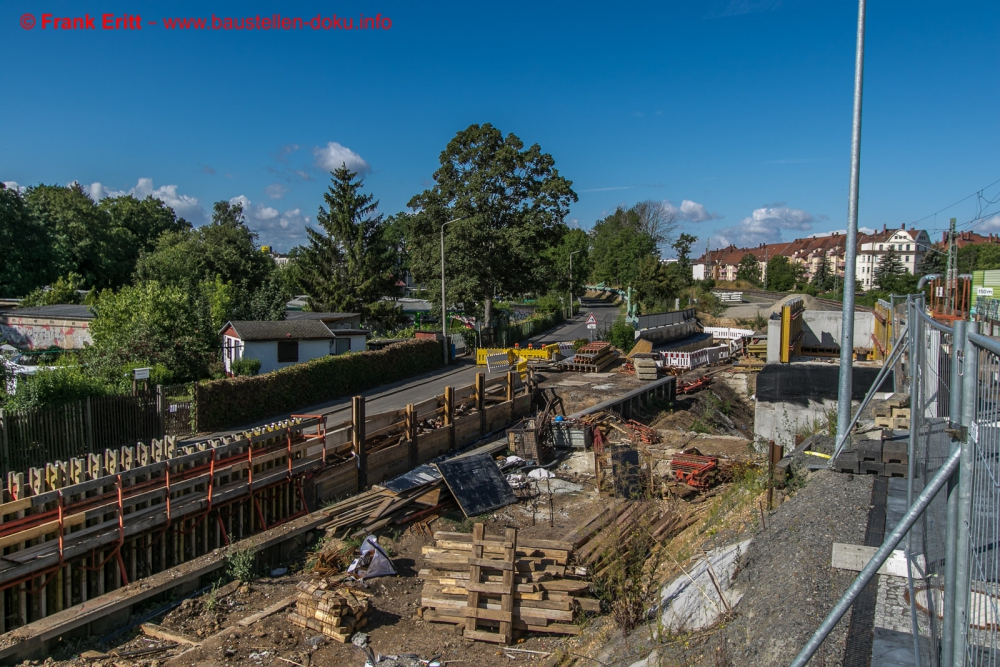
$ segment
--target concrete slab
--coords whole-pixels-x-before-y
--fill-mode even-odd
[[[916,664],[912,635],[892,630],[875,627],[872,650],[871,667],[909,667]],[[929,647],[926,638],[921,638],[921,654],[925,656],[929,655]]]

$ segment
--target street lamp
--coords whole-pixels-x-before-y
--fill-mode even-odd
[[[574,251],[569,254],[569,283],[570,287],[569,294],[569,312],[568,319],[572,319],[573,313],[573,284],[572,261],[573,255],[582,252],[582,248],[581,250]]]
[[[441,225],[441,288],[442,310],[442,323],[444,356],[444,364],[447,365],[449,361],[449,355],[448,334],[447,330],[448,326],[446,311],[445,280],[445,263],[444,232],[445,226],[468,218],[466,217],[451,220]]]

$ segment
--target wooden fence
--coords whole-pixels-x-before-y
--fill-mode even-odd
[[[21,472],[54,460],[64,460],[123,446],[132,446],[139,442],[149,443],[155,438],[163,438],[163,429],[158,392],[148,392],[135,395],[96,397],[36,410],[0,411],[0,473]]]

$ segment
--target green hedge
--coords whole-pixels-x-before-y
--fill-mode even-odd
[[[245,376],[202,382],[195,385],[195,407],[197,430],[201,432],[220,430],[259,421],[268,417],[299,410],[325,401],[359,393],[377,386],[405,379],[440,367],[443,363],[441,343],[431,340],[410,340],[391,345],[381,350],[345,354],[320,358],[257,376]]]

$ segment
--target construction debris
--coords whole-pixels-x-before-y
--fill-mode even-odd
[[[705,375],[693,380],[682,380],[678,381],[676,390],[678,395],[693,393],[710,385],[712,381],[710,376]]]
[[[295,610],[288,613],[288,620],[296,625],[313,630],[342,643],[346,643],[353,633],[367,624],[367,615],[371,608],[369,596],[362,592],[342,587],[332,591],[327,590],[327,582],[314,583],[302,582],[296,587],[300,591],[297,597]]]

